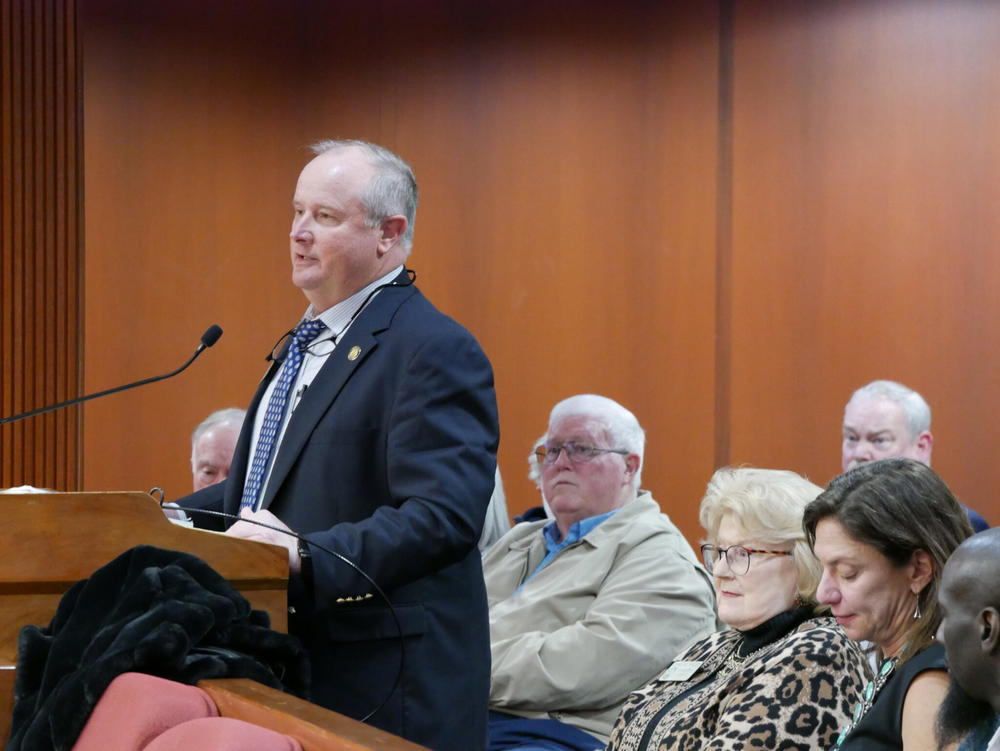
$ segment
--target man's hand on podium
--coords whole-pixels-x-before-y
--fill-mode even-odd
[[[285,547],[288,551],[290,572],[297,575],[301,569],[301,559],[298,552],[298,539],[292,535],[264,527],[242,520],[247,519],[269,525],[278,529],[291,532],[290,528],[271,512],[263,509],[255,512],[248,508],[244,508],[240,512],[241,521],[237,521],[226,531],[227,535],[250,540],[255,540]]]

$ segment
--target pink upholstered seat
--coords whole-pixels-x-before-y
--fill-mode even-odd
[[[101,697],[72,751],[303,751],[298,741],[286,735],[237,719],[219,717],[217,708],[208,695],[199,688],[140,673],[125,673],[116,678]]]
[[[117,677],[108,687],[97,704],[72,751],[139,751],[167,729],[192,719],[218,716],[218,711],[208,695],[199,688],[140,673],[126,673]]]
[[[158,736],[146,747],[144,751],[303,751],[298,741],[288,736],[241,720],[224,717],[215,717],[191,720],[175,726]]]

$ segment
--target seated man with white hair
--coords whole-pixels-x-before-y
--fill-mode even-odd
[[[528,478],[536,487],[540,496],[541,504],[527,509],[514,517],[515,523],[551,520],[552,516],[545,499],[541,476],[541,465],[536,454],[537,450],[546,442],[544,434],[535,441],[528,458],[529,467]]]
[[[629,692],[651,679],[682,647],[715,631],[714,600],[709,578],[686,541],[648,492],[639,490],[645,435],[633,413],[604,396],[578,395],[558,403],[551,412],[547,433],[534,458],[540,467],[542,492],[555,520],[519,523],[490,549],[483,561],[489,605],[492,660],[490,751],[517,749],[524,751],[591,751],[604,748],[617,715]]]
[[[246,415],[245,409],[227,408],[214,411],[194,429],[191,438],[191,463],[193,492],[223,482],[228,476],[239,434]],[[183,510],[174,503],[163,504],[164,513],[176,523],[188,526],[194,524],[188,513],[194,516],[200,527],[221,532],[225,527],[224,517],[197,512],[203,505],[197,502],[197,497],[188,496],[183,503]]]
[[[196,427],[192,435],[192,451],[191,460],[193,479],[193,490],[197,491],[226,479],[231,465],[235,447],[246,413],[244,409],[228,408],[215,411],[211,414]]]

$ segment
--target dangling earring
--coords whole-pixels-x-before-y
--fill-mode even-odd
[[[912,616],[914,620],[918,620],[922,618],[922,614],[919,605],[919,599],[916,605]]]

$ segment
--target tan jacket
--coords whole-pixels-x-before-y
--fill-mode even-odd
[[[519,524],[498,541],[483,558],[490,614],[492,661],[491,709],[531,718],[553,718],[607,741],[611,728],[628,693],[652,679],[685,646],[715,631],[714,595],[708,575],[698,563],[688,543],[648,493],[644,493],[558,555],[515,594],[516,589],[544,558],[546,551],[542,531],[546,521]]]

